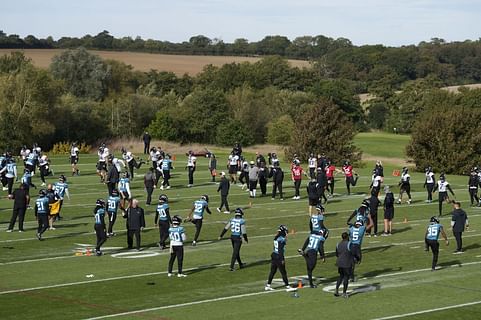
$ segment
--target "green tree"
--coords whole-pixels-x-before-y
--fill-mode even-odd
[[[298,154],[302,160],[306,160],[311,152],[323,152],[335,163],[339,163],[344,160],[348,159],[353,162],[359,161],[361,157],[361,153],[353,144],[353,138],[355,134],[352,123],[341,109],[331,101],[326,99],[321,99],[320,101],[306,110],[299,118],[296,122],[290,145],[286,150],[286,154],[290,159],[294,153]]]
[[[251,145],[254,141],[253,133],[248,129],[244,123],[238,120],[234,119],[228,119],[222,122],[217,128],[215,143],[220,145],[227,146],[231,146],[238,142],[242,145],[245,146]]]
[[[289,145],[291,142],[291,138],[294,134],[295,130],[295,123],[289,115],[283,115],[278,118],[268,123],[267,128],[268,128],[267,135],[267,142],[271,144],[284,145]]]
[[[108,94],[108,86],[111,76],[111,69],[99,56],[89,53],[84,47],[79,49],[67,50],[56,56],[52,59],[52,63],[50,69],[54,77],[64,81],[66,89],[75,96],[80,97],[97,100],[102,100]]]

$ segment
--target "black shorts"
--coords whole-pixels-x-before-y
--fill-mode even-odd
[[[106,162],[102,161],[99,161],[97,164],[97,170],[99,171],[103,171],[101,170],[107,171],[107,167]]]
[[[73,164],[77,164],[78,162],[78,157],[76,156],[71,156],[70,159],[70,163]]]
[[[394,218],[394,208],[388,208],[384,210],[384,219],[391,220]]]
[[[238,166],[236,165],[230,165],[229,168],[229,174],[237,174],[238,168]]]
[[[351,244],[351,248],[350,246],[352,256],[353,256],[356,262],[361,261],[362,257],[361,249],[360,245],[356,244]]]
[[[309,205],[312,206],[317,206],[319,203],[319,198],[309,198]]]

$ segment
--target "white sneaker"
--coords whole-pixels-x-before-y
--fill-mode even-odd
[[[14,231],[12,230],[14,229],[7,229],[6,232],[10,232],[9,233]]]
[[[230,211],[226,211],[228,210],[224,211],[225,214],[230,214]]]
[[[216,209],[220,214],[221,210],[221,209],[217,207]]]
[[[52,227],[50,227],[49,230],[56,230],[56,228]]]
[[[9,189],[6,187],[4,187],[3,186],[2,191],[7,191]]]
[[[159,189],[164,190],[164,187],[162,186],[159,187],[161,188]]]
[[[170,189],[171,187],[172,186],[167,186],[166,189]]]
[[[292,199],[295,200],[298,198],[295,196],[293,196]]]
[[[297,291],[297,288],[292,287],[288,286],[286,288],[286,292],[290,292]]]
[[[41,186],[46,186],[46,184],[44,183],[42,183]]]
[[[174,275],[172,273],[168,273],[167,275],[168,277],[172,277]]]
[[[177,276],[178,278],[187,277],[187,275],[185,274],[179,273]]]
[[[273,291],[276,289],[273,289],[270,285],[266,285],[264,289],[266,291]]]

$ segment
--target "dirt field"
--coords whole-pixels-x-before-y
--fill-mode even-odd
[[[152,68],[160,71],[171,71],[178,75],[182,75],[186,73],[190,75],[195,75],[202,71],[204,66],[210,64],[217,66],[234,62],[257,62],[262,58],[250,57],[216,56],[202,56],[172,55],[126,52],[100,51],[89,51],[98,55],[104,59],[109,59],[118,60],[133,66],[135,70],[144,71],[150,71]],[[43,68],[48,68],[51,62],[52,57],[64,51],[60,49],[29,49],[25,50],[7,49],[0,49],[0,56],[15,51],[20,51],[24,52],[26,56],[32,59],[34,65]],[[290,66],[303,67],[308,67],[310,66],[308,61],[293,60],[289,60]]]

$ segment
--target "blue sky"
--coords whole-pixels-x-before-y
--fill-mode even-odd
[[[202,34],[212,39],[217,38],[227,42],[232,42],[237,38],[245,38],[251,41],[259,41],[267,35],[283,35],[292,40],[298,36],[309,35],[323,35],[335,38],[342,37],[350,39],[355,45],[372,44],[382,44],[392,46],[415,44],[436,37],[451,41],[476,40],[481,37],[481,0],[395,0],[299,0],[295,1],[281,0],[173,0],[169,1],[161,0],[18,0],[2,3],[0,14],[0,29],[9,34],[18,34],[22,37],[31,34],[42,38],[51,35],[56,39],[65,36],[79,37],[88,34],[94,35],[106,29],[116,37],[131,36],[176,42],[187,41],[191,36]]]

